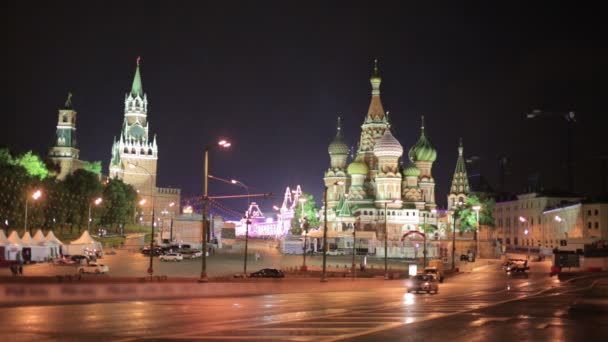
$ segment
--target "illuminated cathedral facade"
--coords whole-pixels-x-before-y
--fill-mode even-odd
[[[435,181],[432,174],[432,167],[437,157],[437,153],[426,134],[423,116],[419,139],[404,156],[404,146],[393,136],[388,113],[384,110],[380,95],[381,78],[376,61],[370,81],[372,89],[370,105],[361,127],[361,133],[356,154],[352,155],[348,164],[349,148],[344,141],[344,136],[339,118],[336,135],[328,148],[330,167],[323,173],[327,199],[327,220],[328,230],[335,236],[356,230],[356,234],[367,240],[369,251],[380,255],[384,254],[383,242],[374,246],[372,241],[382,241],[388,237],[388,257],[403,256],[404,244],[401,240],[404,234],[413,231],[426,231],[430,236],[436,232],[437,216],[435,197]]]

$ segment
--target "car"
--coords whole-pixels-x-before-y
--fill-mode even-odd
[[[168,253],[170,254],[161,255],[159,258],[160,261],[176,261],[178,262],[183,260],[183,258],[182,254],[178,253]]]
[[[424,269],[424,273],[428,275],[432,275],[437,279],[438,279],[440,283],[442,283],[444,279],[443,271],[439,268],[435,266],[431,266],[433,267],[427,267]]]
[[[345,252],[340,250],[328,250],[327,253],[327,255],[336,256],[341,255],[345,255]]]
[[[162,255],[164,254],[162,248],[158,247],[154,247],[153,252],[153,256],[157,256]],[[143,249],[142,247],[141,253],[145,255],[150,255],[150,251],[151,251],[149,247],[144,247]]]
[[[426,292],[428,293],[433,292],[438,293],[438,287],[439,287],[437,278],[432,275],[426,274],[419,274],[406,281],[407,292],[414,292],[418,293],[420,291]]]
[[[250,277],[259,278],[284,278],[285,276],[283,272],[279,270],[275,269],[266,268],[260,270],[256,272],[254,272],[249,275]]]
[[[85,273],[104,274],[108,272],[109,272],[109,267],[105,265],[96,263],[89,263],[89,264],[81,266],[78,268],[78,272],[82,274]]]
[[[83,260],[87,261],[91,260],[89,259],[91,258],[85,255],[72,255],[71,257],[70,255],[70,260],[74,261],[75,263],[79,263],[79,264],[83,262]]]
[[[200,257],[202,257],[202,252],[198,250],[191,250],[189,251],[183,252],[181,253],[184,259],[192,259]]]
[[[505,264],[504,266],[505,270],[508,275],[522,275],[527,277],[527,270],[528,272],[530,268],[528,265],[528,261],[523,259],[509,259]]]
[[[469,259],[468,255],[464,254],[461,254],[460,256],[460,260],[463,261],[469,261]]]

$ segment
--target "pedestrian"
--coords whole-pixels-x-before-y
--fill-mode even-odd
[[[21,265],[19,265],[19,275],[22,276],[23,274],[23,266]]]
[[[18,267],[15,265],[11,265],[10,268],[11,272],[13,276],[17,276],[18,274]]]

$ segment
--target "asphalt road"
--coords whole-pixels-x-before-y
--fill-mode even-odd
[[[249,248],[247,268],[248,274],[263,268],[288,268],[299,267],[303,261],[302,255],[282,255],[277,248],[269,245],[267,241],[263,241],[252,239]],[[117,255],[107,255],[97,261],[110,267],[109,276],[122,277],[142,277],[148,275],[149,257],[137,251],[122,250],[116,250]],[[210,277],[215,277],[231,275],[238,273],[243,273],[244,259],[243,251],[230,253],[226,252],[212,255],[207,258],[207,272]],[[201,272],[202,261],[200,257],[195,259],[178,262],[160,262],[156,255],[153,259],[154,275],[165,275],[169,277],[198,277]],[[24,276],[43,276],[72,275],[77,273],[77,265],[56,266],[50,263],[33,264],[24,266]],[[344,267],[350,268],[352,264],[352,256],[327,256],[328,268],[344,270]],[[307,266],[318,267],[322,266],[322,255],[307,256]],[[383,268],[385,261],[381,258],[367,257],[368,267]],[[407,266],[403,260],[389,260],[389,268],[405,270]],[[0,276],[11,276],[10,268],[0,268]],[[363,256],[357,256],[357,265],[363,261]],[[254,256],[256,252],[261,255],[261,259],[256,260]]]
[[[449,339],[458,341],[537,340],[570,340],[588,336],[606,336],[606,326],[597,323],[607,319],[600,313],[591,317],[570,315],[567,308],[582,295],[592,280],[562,282],[547,276],[542,264],[527,278],[511,278],[494,266],[485,266],[474,272],[454,276],[441,285],[439,294],[407,294],[402,280],[370,282],[369,289],[345,292],[332,291],[332,282],[323,284],[315,280],[297,280],[309,282],[311,289],[325,285],[326,292],[319,293],[272,294],[261,296],[227,297],[174,300],[66,305],[5,307],[0,309],[0,336],[10,341],[53,340],[57,341],[210,340],[276,340],[309,341],[362,340],[408,341]],[[268,293],[272,293],[272,283],[265,283]]]

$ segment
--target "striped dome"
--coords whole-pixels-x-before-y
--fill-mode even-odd
[[[409,151],[409,156],[411,160],[416,161],[423,161],[434,162],[437,157],[437,152],[426,137],[423,129],[421,135],[418,141]]]
[[[403,171],[402,173],[404,177],[416,177],[420,176],[421,172],[421,170],[415,166],[412,162],[410,162]]]
[[[349,151],[349,149],[342,137],[339,133],[330,144],[328,148],[328,151],[330,155],[347,155]]]
[[[374,147],[374,155],[377,157],[391,156],[392,157],[398,157],[402,156],[403,152],[403,147],[391,133],[388,127],[385,131],[383,136],[379,139],[377,141]]]
[[[369,169],[367,165],[359,155],[354,161],[350,163],[347,169],[348,174],[352,175],[354,174],[361,175],[365,175],[368,173]]]

